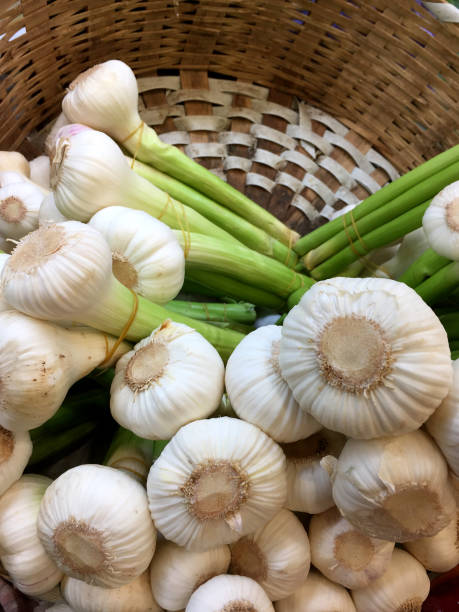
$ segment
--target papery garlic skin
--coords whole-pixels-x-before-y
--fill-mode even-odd
[[[285,458],[279,446],[255,426],[240,420],[227,417],[195,421],[181,428],[170,441],[151,468],[147,483],[150,511],[158,530],[168,539],[191,550],[206,550],[236,541],[241,537],[256,530],[272,518],[283,506],[286,496],[286,481]]]
[[[183,285],[185,270],[185,259],[183,251],[172,230],[165,224],[143,211],[135,210],[120,206],[109,206],[96,213],[89,221],[89,225],[95,228],[104,236],[112,251],[113,273],[120,282],[140,295],[158,304],[164,304],[176,297]]]
[[[206,582],[194,592],[189,601],[185,612],[274,612],[273,605],[266,594],[256,581],[243,576],[221,575],[213,578]]]
[[[311,561],[318,570],[329,579],[348,588],[361,588],[380,576],[385,572],[391,560],[394,543],[370,537],[362,533],[342,516],[336,507],[323,513],[312,516],[308,530],[311,549]]]
[[[448,464],[453,472],[459,476],[459,359],[452,362],[453,372],[453,381],[449,393],[425,424],[428,433],[433,437],[446,459]]]
[[[83,123],[101,131],[108,133],[113,138],[121,142],[139,128],[142,123],[137,109],[138,99],[137,81],[133,72],[129,66],[120,60],[110,60],[94,66],[78,75],[70,85],[62,103],[62,108],[65,114],[72,122]]]
[[[34,182],[43,187],[50,190],[50,161],[48,155],[40,155],[30,161],[29,165],[30,169],[30,179]]]
[[[83,582],[74,578],[65,576],[61,584],[61,588],[64,598],[74,612],[161,612],[161,607],[154,601],[150,585],[148,570],[127,584],[117,588],[104,588]]]
[[[167,320],[149,336],[135,345],[134,349],[125,355],[118,361],[110,392],[110,408],[113,418],[124,427],[144,438],[161,440],[170,438],[186,423],[209,416],[217,408],[223,395],[224,379],[224,364],[216,349],[196,331],[186,325]]]
[[[14,483],[19,480],[31,456],[33,447],[29,432],[12,432],[0,426],[0,496]]]
[[[21,153],[14,151],[0,151],[0,171],[13,171],[21,174],[27,177],[31,176],[30,175],[30,170],[29,163],[25,157]]]
[[[286,456],[288,489],[286,507],[290,510],[315,514],[322,512],[334,506],[330,476],[326,469],[321,465],[321,461],[326,455],[338,457],[346,441],[345,436],[339,433],[323,429],[322,430],[305,439],[289,444],[282,444],[281,446]]]
[[[397,542],[402,542],[435,535],[448,524],[455,512],[455,502],[448,480],[447,466],[439,450],[425,433],[420,430],[405,435],[369,440],[347,440],[336,464],[333,476],[333,498],[342,515],[364,533],[372,537]]]
[[[357,612],[351,597],[345,588],[329,580],[317,571],[312,568],[306,580],[300,588],[294,593],[288,597],[275,603],[275,608],[276,612]]]
[[[71,123],[68,119],[62,111],[52,125],[50,130],[46,138],[45,143],[45,151],[51,161],[54,156],[56,144],[57,136],[61,128]]]
[[[230,562],[231,556],[229,547],[225,545],[208,551],[198,552],[188,551],[171,542],[165,541],[159,543],[150,568],[151,587],[155,600],[165,609],[169,611],[177,611],[185,608],[193,592],[202,584],[213,577],[227,572]]]
[[[33,318],[11,309],[0,313],[0,367],[1,397],[0,426],[13,431],[22,431],[38,427],[50,418],[60,407],[71,385],[85,376],[105,360],[116,339],[95,330],[81,327],[68,329]],[[112,358],[106,364],[113,364],[117,358],[129,349],[129,345],[121,343]]]
[[[45,551],[38,537],[37,530],[37,518],[41,500],[47,488],[52,482],[48,477],[33,475],[24,475],[0,497],[0,548],[2,564],[10,576],[15,586],[22,592],[28,595],[35,596],[48,592],[59,583],[62,577],[62,573]]]
[[[38,518],[38,531],[41,542],[50,556],[66,575],[105,588],[115,588],[130,583],[147,569],[154,553],[156,541],[156,531],[150,517],[144,487],[122,471],[99,465],[80,465],[65,472],[56,479],[48,489],[42,501]]]
[[[459,260],[459,181],[456,181],[443,188],[431,201],[423,216],[422,225],[431,248],[440,255],[453,260]]]
[[[231,550],[231,560],[230,573],[247,576],[257,581],[271,600],[275,601],[287,597],[297,590],[305,580],[308,574],[310,566],[310,550],[308,536],[303,526],[297,517],[290,510],[282,509],[267,523],[254,533],[242,538],[230,546]]]
[[[321,425],[312,417],[301,410],[285,380],[282,378],[279,365],[279,348],[282,331],[280,326],[266,325],[248,334],[238,345],[231,355],[226,366],[225,385],[232,406],[239,417],[257,426],[277,442],[292,442],[309,436],[321,429]]]
[[[44,225],[48,225],[70,220],[60,213],[55,204],[53,191],[51,192],[46,196],[45,196],[40,207],[38,218],[38,223],[39,227]]]
[[[428,418],[448,393],[452,378],[449,347],[446,332],[434,313],[413,290],[404,284],[387,279],[373,278],[333,278],[317,283],[305,294],[299,304],[288,313],[283,324],[279,361],[282,373],[301,407],[325,427],[354,438],[370,439],[387,435],[397,435],[418,429]]]
[[[47,612],[74,612],[72,608],[66,604],[64,603],[58,603],[54,605],[47,609]]]
[[[354,589],[351,594],[358,612],[386,612],[390,610],[417,612],[421,612],[422,604],[427,597],[430,589],[430,581],[426,571],[418,560],[402,549],[394,548],[391,561],[387,570],[382,576],[371,582],[368,586],[358,589]]]
[[[9,184],[0,188],[0,233],[7,238],[18,240],[38,227],[38,215],[40,207],[44,197],[39,188],[31,183],[23,182],[19,183]]]
[[[6,300],[3,295],[3,292],[0,286],[0,312],[11,309],[11,307]],[[0,279],[1,277],[1,273],[3,269],[4,265],[5,265],[9,258],[9,254],[5,253],[0,253]]]

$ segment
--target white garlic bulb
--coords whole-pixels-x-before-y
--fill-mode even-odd
[[[455,260],[459,260],[459,181],[456,181],[443,188],[431,201],[423,216],[422,224],[429,243],[432,249],[439,254],[450,259]]]
[[[29,162],[30,174],[30,179],[37,184],[44,188],[49,189],[50,187],[50,160],[48,155],[41,155],[36,157]]]
[[[288,444],[282,444],[281,447],[286,456],[288,489],[286,507],[290,510],[315,514],[322,512],[334,506],[330,476],[326,469],[321,464],[321,460],[326,456],[338,457],[345,443],[346,439],[344,435],[326,429],[322,430],[303,440]]]
[[[430,581],[426,571],[420,563],[406,551],[398,548],[394,548],[391,561],[386,571],[383,575],[369,583],[366,587],[352,590],[352,595],[357,612],[386,612],[390,610],[417,612],[421,612],[422,604],[427,597],[430,589]]]
[[[277,442],[292,442],[309,436],[321,429],[321,425],[312,417],[300,409],[280,371],[279,362],[279,349],[282,327],[274,325],[266,325],[248,334],[238,345],[229,358],[226,369],[225,380],[226,389],[232,406],[239,417],[256,425]]]
[[[170,441],[151,468],[147,483],[150,510],[156,527],[168,539],[191,550],[205,550],[236,541],[241,537],[256,530],[272,518],[283,506],[286,496],[286,479],[285,458],[279,446],[254,425],[228,417],[194,421],[181,428]]]
[[[309,528],[309,536],[311,551],[311,561],[320,572],[332,581],[351,589],[365,586],[385,572],[390,562],[394,546],[393,542],[372,538],[364,534],[340,515],[339,510],[335,507],[323,513],[312,516]]]
[[[300,521],[293,513],[283,508],[267,523],[252,534],[244,537],[230,545],[231,551],[231,558],[230,573],[247,576],[258,582],[270,599],[274,601],[287,597],[299,588],[306,578],[310,567],[310,551],[307,533]]]
[[[30,175],[30,169],[29,164],[26,158],[20,153],[16,151],[0,151],[0,171],[13,171],[21,174],[27,177],[31,176]]]
[[[150,563],[155,549],[156,532],[148,511],[147,499],[144,487],[121,470],[99,465],[80,465],[65,472],[57,478],[47,490],[41,504],[38,519],[38,531],[41,542],[52,559],[67,575],[103,588],[115,588],[130,582],[145,571]]]
[[[20,478],[27,464],[32,453],[32,444],[30,436],[27,431],[19,432],[12,432],[0,426],[0,496],[15,482]]]
[[[323,426],[351,437],[366,439],[409,432],[418,429],[434,411],[446,395],[451,385],[452,373],[447,335],[438,318],[413,289],[402,283],[388,279],[372,278],[332,278],[315,284],[286,316],[283,326],[279,361],[282,373],[301,407],[319,421]]]
[[[30,182],[22,182],[7,185],[0,188],[0,232],[2,236],[17,240],[21,238],[38,227],[38,216],[40,207],[44,197],[43,193],[37,186]]]
[[[189,601],[185,612],[275,612],[270,600],[258,583],[248,577],[227,575],[219,575],[206,582],[202,585],[194,592]]]
[[[446,463],[439,450],[425,433],[420,430],[405,435],[368,440],[347,440],[338,460],[334,459],[335,467],[332,477],[333,483],[333,498],[342,515],[364,533],[372,537],[391,541],[402,542],[435,535],[448,524],[456,511],[455,502],[449,483]]]
[[[56,207],[54,198],[54,194],[52,191],[46,196],[45,196],[40,207],[38,218],[38,226],[48,225],[68,220]]]
[[[355,607],[351,597],[345,588],[329,580],[317,571],[312,568],[306,580],[297,591],[288,597],[275,603],[275,608],[276,612],[355,612]],[[366,612],[370,612],[369,608]]]
[[[227,572],[230,562],[231,556],[229,547],[225,545],[207,551],[197,552],[188,551],[171,542],[163,541],[158,544],[150,569],[151,587],[156,601],[165,609],[169,611],[177,611],[185,608],[193,592],[202,584],[213,577]]]
[[[137,343],[133,349],[117,362],[115,373],[111,388],[110,408],[113,418],[124,427],[146,439],[169,439],[186,423],[209,416],[218,406],[223,395],[224,379],[224,364],[216,349],[200,334],[186,325],[167,320],[149,336]]]

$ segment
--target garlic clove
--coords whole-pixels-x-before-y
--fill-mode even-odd
[[[355,612],[355,607],[351,597],[345,588],[329,580],[317,571],[312,568],[305,582],[293,594],[286,598],[275,603],[275,608],[276,612]],[[369,608],[366,612],[370,612]]]
[[[398,548],[394,548],[391,561],[385,573],[365,587],[352,590],[352,596],[357,612],[386,612],[390,610],[408,612],[421,612],[423,601],[427,598],[430,588],[430,581],[426,571],[416,559],[404,550]]]
[[[50,158],[46,155],[41,155],[36,157],[29,162],[30,174],[30,179],[37,184],[47,189],[50,189]]]
[[[252,579],[242,576],[220,575],[209,580],[202,585],[194,592],[189,601],[185,612],[275,612],[272,604],[268,597],[261,587]]]
[[[351,589],[365,586],[385,572],[391,559],[395,543],[370,537],[363,533],[341,516],[338,509],[334,507],[325,512],[312,516],[309,528],[309,537],[311,549],[311,562],[321,573],[332,581]]]
[[[21,153],[14,151],[0,151],[0,171],[10,171],[19,173],[27,177],[31,176],[30,175],[30,169],[29,164],[27,160]]]
[[[298,518],[290,510],[282,509],[267,523],[255,532],[242,538],[230,546],[231,550],[231,558],[230,573],[247,576],[258,582],[272,601],[287,597],[300,587],[308,575],[310,564],[310,551],[307,533]]]
[[[209,416],[218,406],[223,395],[224,379],[224,364],[216,349],[196,331],[186,325],[167,320],[149,336],[135,345],[134,349],[118,360],[111,388],[110,408],[113,418],[124,427],[144,438],[161,440],[170,438],[186,423]]]
[[[283,324],[279,361],[282,373],[301,407],[325,427],[354,438],[366,439],[409,432],[418,429],[434,411],[447,394],[451,384],[452,372],[447,333],[434,313],[413,290],[404,284],[387,279],[373,278],[332,278],[317,283],[305,294],[299,304],[288,313]]]
[[[171,542],[165,541],[158,544],[150,569],[151,587],[155,599],[161,606],[169,611],[177,611],[185,608],[193,592],[202,584],[213,577],[227,572],[230,562],[231,554],[228,546],[221,546],[207,551],[199,552],[188,551]]]
[[[233,408],[239,417],[257,426],[278,442],[292,442],[310,436],[322,427],[317,421],[300,409],[280,371],[279,362],[279,348],[282,331],[280,326],[266,325],[248,334],[238,345],[229,358],[226,369],[225,380],[226,389]]]
[[[286,496],[286,481],[285,458],[279,446],[255,426],[240,420],[226,417],[194,421],[181,428],[170,441],[151,468],[147,483],[147,489],[151,514],[157,527],[166,538],[191,550],[206,550],[236,541],[242,536],[253,532],[272,518],[283,506]]]
[[[57,208],[55,204],[54,195],[51,191],[47,196],[45,196],[40,207],[38,218],[38,223],[39,227],[46,225],[52,225],[52,224],[68,220]]]
[[[143,486],[120,470],[100,465],[79,465],[63,473],[48,488],[41,503],[38,519],[38,531],[41,542],[52,559],[67,575],[103,588],[115,588],[129,583],[147,569],[153,556],[156,540],[156,532],[148,511],[147,498]]]
[[[325,458],[328,462],[332,458],[338,457],[347,439],[342,434],[323,429],[304,440],[288,444],[282,444],[281,447],[286,455],[288,488],[286,507],[290,510],[315,514],[326,510],[334,506],[331,477],[323,464]]]

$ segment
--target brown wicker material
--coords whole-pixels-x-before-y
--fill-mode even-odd
[[[302,233],[331,217],[335,209],[360,200],[385,182],[458,142],[457,102],[459,97],[457,27],[449,4],[441,22],[432,12],[433,5],[445,9],[444,2],[430,3],[428,10],[415,0],[375,0],[371,3],[361,0],[236,0],[232,2],[208,0],[86,0],[4,0],[0,13],[1,51],[0,112],[3,121],[0,149],[19,149],[29,157],[42,153],[37,135],[59,112],[60,101],[70,81],[85,68],[110,58],[124,59],[139,76],[142,115],[164,138],[178,145]]]

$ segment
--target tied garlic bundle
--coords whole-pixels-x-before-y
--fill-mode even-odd
[[[63,473],[48,488],[42,500],[38,517],[38,533],[44,548],[62,571],[67,575],[103,588],[116,588],[131,582],[148,568],[154,553],[156,541],[156,532],[148,511],[147,499],[144,487],[130,476],[119,470],[101,465],[79,465]]]
[[[350,437],[367,439],[404,433],[418,429],[434,411],[447,394],[452,380],[450,353],[446,332],[435,314],[412,289],[401,283],[387,279],[371,278],[333,278],[315,284],[303,297],[299,304],[288,313],[283,326],[279,361],[282,373],[301,407],[325,427]]]
[[[223,395],[224,377],[224,364],[214,347],[197,332],[188,326],[167,320],[149,336],[135,345],[134,349],[125,355],[118,361],[111,389],[110,407],[113,418],[124,427],[147,439],[169,439],[186,423],[209,416],[218,406]]]
[[[147,483],[147,489],[151,514],[157,528],[167,539],[191,550],[207,550],[223,544],[229,544],[254,531],[271,519],[284,506],[286,495],[286,481],[285,458],[279,446],[254,425],[228,417],[194,421],[181,428],[170,441],[151,468]]]

